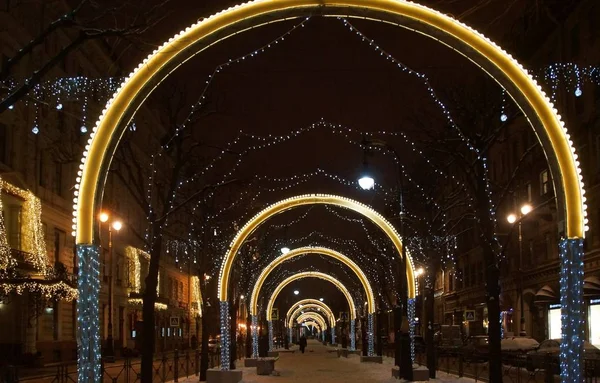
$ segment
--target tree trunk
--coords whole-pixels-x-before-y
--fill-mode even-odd
[[[426,287],[424,297],[426,327],[426,339],[425,339],[427,358],[427,366],[429,370],[429,376],[432,380],[436,378],[436,364],[434,338],[434,291],[436,270],[432,272],[433,275],[429,281],[429,283]]]
[[[491,205],[487,191],[487,176],[476,177],[477,187],[477,215],[480,229],[479,244],[482,250],[482,254],[485,268],[486,292],[489,325],[488,329],[489,343],[489,383],[502,383],[501,335],[499,293],[500,293],[497,243],[495,239],[495,223],[490,212]],[[478,161],[480,175],[485,175],[486,173],[482,166],[482,162]]]
[[[202,313],[203,313],[201,327],[202,328],[201,335],[201,351],[200,374],[200,381],[206,381],[207,377],[208,363],[209,365],[208,354],[208,341],[209,337],[208,322],[209,315],[208,314],[208,307],[205,303],[206,295],[203,295],[202,306],[203,306]]]
[[[246,358],[251,358],[252,356],[252,337],[251,330],[252,324],[251,317],[252,316],[248,315],[246,323],[246,343],[245,347],[246,351]]]
[[[143,303],[142,316],[143,320],[142,327],[142,337],[141,364],[141,382],[152,382],[153,372],[153,358],[155,347],[155,315],[154,308],[157,297],[157,290],[159,267],[160,256],[162,245],[162,238],[160,234],[160,224],[156,223],[152,225],[157,231],[152,230],[156,235],[156,239],[152,247],[150,258],[149,270],[145,280],[145,290],[143,294]]]

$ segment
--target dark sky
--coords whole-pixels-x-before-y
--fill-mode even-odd
[[[194,138],[218,148],[226,146],[242,130],[248,134],[286,136],[320,121],[340,124],[354,131],[345,136],[329,126],[319,128],[277,145],[245,153],[242,165],[236,170],[235,177],[289,177],[322,169],[345,180],[355,181],[362,170],[364,153],[356,143],[361,141],[363,132],[405,132],[414,140],[424,137],[419,124],[445,129],[446,125],[439,107],[432,99],[422,80],[398,68],[336,18],[313,17],[275,46],[257,55],[223,69],[213,80],[207,93],[209,114],[194,127]],[[500,96],[500,89],[480,69],[452,50],[426,37],[397,27],[369,21],[351,20],[354,26],[405,65],[427,76],[440,99],[448,104],[447,91],[484,84]],[[207,79],[218,65],[258,49],[291,29],[301,20],[292,20],[259,28],[231,38],[203,52],[187,62],[160,85],[147,102],[158,111],[164,106],[165,96],[177,89],[190,106],[202,93]],[[520,25],[520,13],[530,8],[521,2],[503,1],[428,1],[446,12],[456,15],[466,15],[463,19],[500,42]],[[306,193],[328,193],[345,195],[369,204],[384,214],[386,209],[382,198],[375,193],[357,190],[356,184],[347,186],[323,176],[317,176],[302,184],[261,195],[258,205],[272,203],[286,197]],[[359,225],[340,220],[324,209],[316,209],[298,224],[284,231],[283,240],[303,237],[315,231],[331,237],[356,240],[368,246],[370,242]],[[181,0],[170,3],[170,15],[145,38],[157,44],[200,18],[229,5],[229,1],[210,1],[194,2]],[[287,309],[294,298],[291,293],[296,287],[303,292],[299,298],[324,296],[339,309],[340,294],[324,282],[311,280],[296,282],[282,293],[281,304]],[[368,156],[369,167],[376,176],[376,182],[388,189],[397,187],[398,175],[393,159],[378,152]],[[398,151],[402,162],[416,180],[429,177],[422,159],[401,139],[382,136]],[[218,182],[236,160],[234,155],[217,164],[214,171],[206,177],[206,182]],[[282,225],[303,215],[307,209],[299,209],[274,218],[268,225]],[[231,150],[241,152],[258,141],[247,138]],[[408,184],[405,191],[418,200],[420,191]],[[300,268],[315,264],[306,257],[294,266]],[[139,61],[137,53],[133,52],[123,60]],[[207,149],[206,156],[216,155],[219,150]],[[278,188],[286,183],[271,183],[269,187]],[[377,233],[375,239],[385,240]],[[278,254],[264,254],[272,258]]]

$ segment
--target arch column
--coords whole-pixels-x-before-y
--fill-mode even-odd
[[[374,356],[374,323],[373,313],[369,313],[367,316],[367,342],[368,340],[367,349],[367,355],[370,356]]]
[[[99,247],[96,245],[89,245],[77,244],[78,268],[78,286],[79,296],[76,303],[77,309],[77,334],[78,356],[78,366],[77,373],[79,382],[88,382],[99,383],[102,381],[101,364],[101,357],[99,307],[100,278]]]
[[[221,350],[220,348],[221,358],[220,368],[222,371],[226,371],[230,369],[230,346],[231,342],[230,335],[229,305],[229,301],[220,301],[220,317],[221,339]]]
[[[270,320],[268,322],[268,327],[269,345],[269,351],[274,351],[273,336],[273,322],[274,321]]]
[[[258,349],[258,316],[256,315],[251,315],[251,319],[252,323],[251,327],[252,335],[252,357],[254,358],[258,358],[259,354]]]

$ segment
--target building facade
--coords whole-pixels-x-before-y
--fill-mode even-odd
[[[506,128],[489,153],[491,178],[497,185],[508,185],[506,197],[499,205],[497,211],[499,241],[506,248],[501,264],[501,322],[505,336],[525,334],[539,340],[561,338],[559,277],[560,261],[558,256],[559,228],[562,224],[557,218],[552,175],[543,152],[526,118],[508,116]],[[566,19],[557,26],[544,43],[534,49],[528,67],[543,69],[538,72],[539,81],[546,85],[548,94],[554,94],[556,103],[574,141],[585,181],[590,228],[585,241],[585,257],[586,339],[600,347],[600,210],[598,188],[600,181],[600,116],[597,112],[600,102],[600,88],[597,76],[591,68],[600,62],[600,33],[597,28],[600,17],[598,6],[595,1],[583,1]],[[441,324],[461,326],[463,336],[486,334],[489,320],[485,303],[485,283],[482,259],[479,247],[458,254],[455,268],[437,271],[435,320]],[[469,249],[468,243],[477,243],[470,233],[464,236],[458,249]],[[519,211],[523,205],[529,205],[534,209],[525,215]],[[509,214],[515,214],[516,222],[506,222]]]
[[[32,93],[36,96],[21,100],[0,116],[0,259],[0,291],[0,355],[5,362],[23,364],[56,362],[76,359],[76,291],[77,260],[74,251],[74,238],[71,234],[72,216],[72,198],[79,160],[89,133],[87,128],[94,123],[115,84],[119,83],[119,65],[101,43],[89,42],[74,53],[61,60]],[[100,303],[102,340],[107,338],[109,323],[109,299],[112,294],[112,331],[117,356],[140,348],[141,300],[148,261],[138,234],[144,230],[145,217],[124,192],[124,186],[115,174],[110,174],[106,184],[104,206],[110,218],[105,224],[99,221],[101,238],[101,282]],[[188,347],[200,334],[200,282],[192,267],[180,264],[166,255],[161,261],[156,312],[156,350],[162,351]],[[42,28],[69,10],[67,2],[41,2],[36,7],[20,2],[8,2],[0,11],[0,22],[6,29],[0,36],[1,65],[41,32]],[[2,85],[22,80],[43,62],[55,56],[70,40],[66,32],[59,30],[43,40]],[[157,141],[159,124],[154,123],[136,140],[147,145]],[[135,119],[142,124],[156,120],[151,110],[143,109]],[[122,229],[109,231],[109,225],[116,220],[122,221]]]

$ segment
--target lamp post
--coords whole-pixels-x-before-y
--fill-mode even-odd
[[[532,211],[532,207],[528,204],[524,204],[519,208],[517,213],[512,213],[507,216],[507,221],[511,224],[518,223],[518,236],[519,258],[519,267],[518,271],[519,275],[518,292],[520,303],[520,331],[519,335],[526,336],[525,321],[524,305],[523,298],[523,281],[522,258],[523,254],[522,243],[522,220],[526,215]]]
[[[112,230],[119,232],[122,227],[122,222],[116,220],[111,222],[108,226],[109,240],[108,244],[109,250],[109,272],[108,279],[109,277],[108,306],[109,313],[108,320],[108,328],[106,340],[106,347],[105,356],[108,361],[114,361],[115,355],[114,348],[113,325],[113,306],[114,294],[113,290],[114,286],[113,270],[114,266],[114,259],[112,241]],[[109,216],[106,212],[102,212],[99,218],[101,223],[105,223],[109,220]]]
[[[408,295],[406,275],[407,266],[406,257],[407,257],[405,244],[403,243],[400,260],[398,267],[397,274],[399,279],[400,303],[395,310],[395,330],[396,334],[395,339],[396,348],[395,359],[395,365],[399,367],[401,377],[411,381],[413,377],[412,368],[411,340],[407,333],[402,336],[401,331],[402,317],[406,311],[408,318]],[[394,156],[397,168],[399,192],[399,230],[400,237],[404,240],[405,236],[404,227],[403,176],[400,164],[400,157],[395,149],[384,141],[375,139],[364,139],[362,145],[365,149],[369,147],[378,147],[386,150]],[[374,188],[375,182],[372,176],[367,173],[368,169],[367,163],[365,158],[363,173],[358,181],[360,187],[364,190],[370,190]]]

